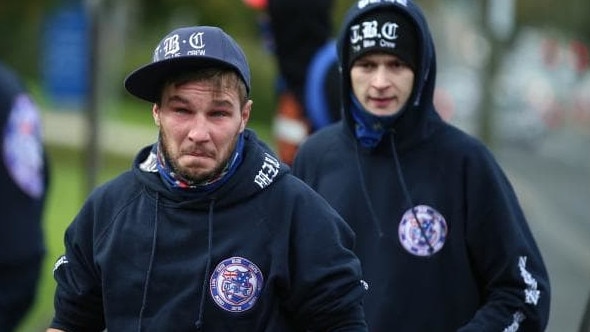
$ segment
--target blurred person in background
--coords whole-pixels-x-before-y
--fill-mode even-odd
[[[14,70],[0,63],[0,153],[1,157],[0,166],[0,221],[2,230],[0,234],[0,332],[14,331],[29,311],[35,301],[41,266],[45,253],[44,235],[42,225],[49,181],[48,165],[42,137],[42,126],[41,115],[37,106],[29,95],[24,85]]]
[[[479,141],[441,119],[433,104],[436,72],[436,57],[431,33],[421,9],[411,0],[361,0],[351,6],[344,20],[338,40],[338,49],[344,110],[342,120],[313,134],[299,149],[293,167],[293,172],[326,198],[351,226],[357,235],[355,251],[361,260],[364,276],[369,288],[364,303],[369,329],[374,332],[457,331],[544,331],[548,322],[551,296],[549,279],[545,264],[511,184],[490,151]]]
[[[178,28],[166,35],[154,50],[152,62],[135,70],[125,79],[125,87],[133,95],[151,103],[152,117],[159,130],[158,141],[140,150],[131,169],[94,190],[65,232],[65,255],[58,259],[54,272],[57,285],[55,296],[55,315],[48,331],[173,331],[367,331],[361,302],[365,292],[359,261],[353,252],[354,234],[328,203],[295,176],[247,126],[253,102],[250,98],[250,69],[241,47],[220,28],[203,26]]]
[[[336,49],[332,36],[332,20],[333,0],[243,0],[246,4],[260,11],[263,15],[259,22],[265,44],[275,56],[278,66],[278,77],[276,83],[277,104],[273,124],[273,136],[279,158],[290,165],[300,144],[313,132],[340,119],[339,104],[340,97],[338,79]]]

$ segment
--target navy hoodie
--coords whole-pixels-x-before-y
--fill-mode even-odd
[[[49,169],[48,160],[42,139],[41,120],[41,115],[37,107],[28,94],[23,84],[14,72],[0,63],[0,211],[2,211],[2,230],[0,234],[0,241],[2,249],[0,253],[0,262],[8,264],[20,263],[33,259],[41,260],[45,253],[45,246],[42,227],[43,213],[47,197],[49,182]]]
[[[364,276],[369,286],[364,304],[370,332],[464,331],[543,331],[547,325],[550,303],[550,286],[546,268],[512,186],[491,153],[481,142],[442,120],[437,113],[433,104],[436,70],[435,49],[428,26],[421,10],[410,0],[370,1],[363,0],[354,5],[346,15],[338,41],[339,62],[341,67],[343,99],[343,120],[312,135],[300,148],[293,165],[293,172],[326,198],[354,230],[357,236],[355,251],[361,260]],[[372,148],[363,147],[355,137],[354,120],[351,114],[351,90],[348,63],[348,33],[352,20],[368,11],[394,9],[410,17],[418,28],[419,55],[412,94],[408,103],[395,120],[378,145]]]
[[[171,190],[162,181],[158,173],[146,172],[142,165],[150,153],[151,147],[144,148],[137,157],[131,170],[95,189],[65,233],[66,254],[56,262],[54,275],[57,281],[53,327],[70,331],[167,331],[367,331],[361,303],[365,291],[361,279],[360,263],[352,251],[354,235],[348,226],[323,199],[290,172],[252,132],[246,130],[243,160],[235,172],[221,187],[199,199],[183,190]]]

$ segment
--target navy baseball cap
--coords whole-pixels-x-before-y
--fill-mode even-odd
[[[248,93],[250,92],[250,71],[246,57],[243,51],[234,39],[218,27],[206,26],[195,26],[193,27],[185,27],[174,30],[168,34],[162,39],[154,50],[152,62],[137,69],[127,76],[124,83],[126,89],[135,96],[150,102],[156,102],[160,97],[160,90],[165,80],[172,75],[183,71],[209,67],[227,67],[236,71],[244,82]]]

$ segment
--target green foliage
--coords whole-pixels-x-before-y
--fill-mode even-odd
[[[246,51],[252,70],[253,91],[252,98],[255,102],[253,121],[265,121],[270,124],[275,104],[274,87],[277,67],[275,59],[264,47],[258,24],[264,14],[249,7],[241,0],[31,0],[10,1],[0,1],[0,43],[5,46],[0,49],[0,58],[20,72],[26,81],[41,87],[40,64],[45,52],[42,48],[43,22],[57,4],[69,1],[82,1],[87,4],[101,5],[96,17],[101,17],[101,30],[107,39],[116,35],[120,37],[113,44],[105,45],[100,57],[105,60],[117,59],[116,65],[111,68],[99,68],[99,74],[115,72],[105,79],[111,88],[101,102],[117,103],[121,98],[125,104],[130,97],[122,87],[122,80],[128,72],[151,59],[151,51],[163,34],[177,26],[200,24],[220,26],[237,39]],[[549,0],[516,0],[517,24],[522,24],[554,28],[565,30],[587,42],[590,35],[590,16],[586,15],[590,10],[590,3],[586,0],[563,0],[556,9],[556,4]],[[336,32],[344,12],[354,1],[334,1],[333,27]],[[426,9],[436,0],[416,0]],[[115,24],[112,19],[122,14],[124,18]]]
[[[558,2],[550,0],[535,0],[517,1],[516,1],[517,17],[518,22],[522,25],[528,25],[551,29],[560,30],[567,35],[575,36],[586,42],[590,42],[590,16],[587,14],[590,13],[590,1],[586,0],[570,0]]]

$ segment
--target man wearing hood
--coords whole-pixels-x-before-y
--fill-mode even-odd
[[[339,62],[343,95],[343,120],[312,135],[299,149],[292,171],[324,196],[351,226],[357,235],[355,251],[361,260],[364,275],[369,287],[364,303],[369,329],[374,332],[459,331],[543,331],[549,318],[550,288],[546,268],[511,184],[490,152],[482,143],[441,119],[433,104],[436,70],[434,44],[424,15],[416,4],[409,0],[360,0],[352,6],[345,17],[338,41]]]
[[[155,49],[152,62],[138,69],[125,79],[125,87],[131,94],[153,103],[152,114],[159,131],[158,142],[139,151],[131,169],[93,191],[65,233],[65,254],[55,263],[54,274],[57,284],[55,296],[55,315],[48,331],[205,331],[367,331],[361,302],[366,288],[361,279],[360,262],[353,252],[354,234],[328,203],[290,172],[254,133],[246,128],[252,105],[250,98],[250,72],[244,53],[235,41],[219,28],[202,26],[176,29],[165,36]]]

